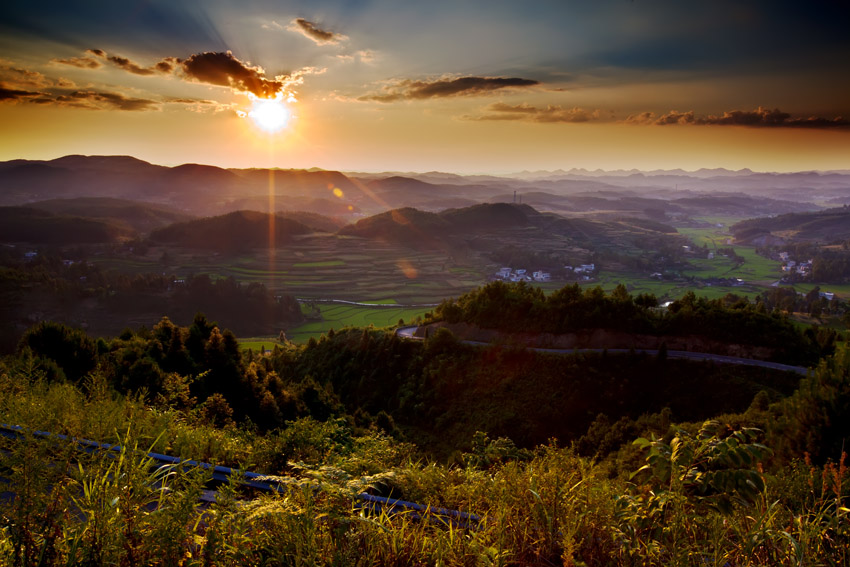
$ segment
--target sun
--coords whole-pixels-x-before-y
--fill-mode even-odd
[[[281,97],[267,99],[261,98],[254,99],[252,109],[247,114],[254,122],[258,127],[270,133],[274,133],[284,128],[288,124],[290,117],[290,112]]]

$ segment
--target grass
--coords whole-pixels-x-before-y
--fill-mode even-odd
[[[334,304],[317,304],[323,320],[310,322],[286,331],[287,338],[296,343],[305,343],[311,338],[317,338],[326,333],[331,329],[340,329],[347,326],[360,327],[366,327],[370,325],[377,327],[384,327],[396,325],[400,319],[409,322],[431,310],[431,308],[379,307],[370,307]]]
[[[5,420],[97,440],[117,442],[124,448],[113,455],[80,453],[57,441],[3,442],[4,485],[17,496],[0,500],[0,564],[7,565],[329,565],[609,565],[846,565],[850,557],[850,532],[841,491],[850,479],[844,463],[817,469],[801,462],[763,475],[747,457],[758,445],[736,444],[735,459],[722,460],[721,439],[678,433],[677,442],[684,448],[675,459],[662,439],[647,444],[663,448],[646,461],[651,472],[667,470],[671,479],[637,476],[629,482],[612,476],[607,468],[551,441],[518,458],[506,457],[510,441],[476,434],[464,465],[443,465],[411,457],[413,448],[376,433],[356,436],[333,422],[322,423],[307,419],[288,423],[285,430],[264,435],[196,424],[191,414],[158,408],[105,391],[95,375],[86,396],[74,386],[0,372],[0,407]],[[152,449],[204,460],[202,448],[178,442],[188,432],[195,440],[238,441],[215,449],[222,463],[243,462],[266,474],[280,474],[268,458],[283,444],[300,457],[277,495],[241,496],[237,482],[218,487],[215,501],[202,509],[196,505],[207,476],[189,467],[153,468],[143,453]],[[378,482],[402,499],[478,514],[487,519],[473,531],[419,521],[411,514],[367,511],[354,507],[354,495]],[[723,513],[713,503],[726,492],[738,496],[735,477],[712,485],[712,476],[728,471],[765,484]],[[635,469],[647,454],[629,445]],[[711,489],[705,491],[686,486],[685,477]]]
[[[304,262],[300,262],[293,264],[293,267],[298,268],[331,267],[344,266],[347,264],[341,260],[325,260],[327,261]]]
[[[816,287],[819,287],[821,292],[831,292],[835,293],[837,297],[847,300],[850,299],[850,284],[828,284],[806,283],[795,283],[792,288],[801,293],[807,293]]]
[[[340,304],[325,304],[317,303],[316,307],[321,317],[321,321],[311,321],[285,331],[287,339],[297,344],[304,344],[311,338],[318,338],[332,329],[341,329],[345,327],[386,327],[396,325],[400,319],[410,322],[430,311],[430,307],[413,308],[403,307],[374,307]],[[240,349],[258,351],[262,347],[270,351],[278,341],[278,335],[268,337],[252,337],[239,340]],[[392,299],[370,301],[376,305],[393,305],[397,302]],[[312,307],[306,304],[301,304],[302,312],[309,317],[314,313]]]
[[[259,352],[263,349],[269,351],[273,349],[275,345],[279,344],[278,337],[252,337],[248,338],[240,339],[238,341],[240,349],[245,350],[251,350],[255,352]]]

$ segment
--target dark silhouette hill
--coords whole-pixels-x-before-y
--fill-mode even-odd
[[[329,199],[342,203],[341,210],[352,213],[360,202],[369,202],[370,189],[364,190],[342,173],[331,171],[236,169],[230,170],[208,165],[186,164],[174,167],[157,166],[128,156],[78,156],[74,155],[47,161],[16,160],[0,163],[0,205],[19,205],[60,198],[107,197],[165,204],[182,209],[191,215],[220,214],[248,204],[239,202],[247,195],[264,196],[267,202],[270,187],[281,203],[288,197],[314,199]]]
[[[407,206],[437,210],[441,210],[451,206],[456,203],[458,199],[462,199],[468,204],[473,204],[468,199],[474,199],[479,202],[483,200],[488,200],[499,191],[499,187],[477,184],[432,183],[415,178],[397,175],[370,180],[366,183],[375,200],[386,207],[399,208]]]
[[[263,188],[267,196],[271,189],[275,194],[282,195],[318,198],[325,198],[334,197],[334,188],[342,191],[342,196],[337,198],[359,201],[364,197],[364,193],[358,185],[342,173],[335,171],[312,171],[292,169],[288,170],[274,169],[231,169],[230,172],[254,186]]]
[[[136,235],[133,230],[120,224],[101,220],[62,215],[56,215],[44,210],[28,207],[0,207],[0,242],[23,242],[37,244],[76,244],[109,243],[131,238]]]
[[[366,218],[345,227],[338,232],[342,235],[355,236],[397,243],[418,248],[442,247],[459,235],[495,231],[529,225],[529,213],[537,214],[531,207],[504,203],[474,205],[458,209],[449,209],[436,214],[412,208],[395,209]]]
[[[175,223],[189,220],[193,217],[187,214],[163,205],[104,197],[80,197],[71,199],[56,199],[31,203],[30,207],[46,211],[58,215],[73,216],[100,220],[123,225],[136,232],[145,233]]]
[[[529,217],[538,214],[533,208],[527,205],[517,205],[509,203],[488,203],[453,209],[449,209],[439,213],[440,217],[449,222],[455,232],[469,233],[467,232],[490,231],[525,226],[529,225]]]
[[[255,248],[286,245],[291,242],[294,236],[313,232],[310,228],[297,221],[255,211],[237,211],[223,215],[178,223],[153,231],[150,236],[152,243],[165,244],[190,248],[207,249],[230,253]]]
[[[421,249],[443,248],[444,239],[452,230],[450,223],[435,213],[427,212],[409,208],[395,209],[359,220],[355,223],[342,228],[338,234],[345,236],[354,236],[399,244]]]
[[[338,218],[330,217],[311,212],[299,211],[287,211],[285,212],[279,212],[276,216],[289,220],[298,222],[316,231],[334,233],[347,224],[347,222]]]

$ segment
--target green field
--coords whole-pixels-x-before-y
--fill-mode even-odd
[[[300,262],[293,264],[293,267],[298,268],[330,267],[343,266],[347,265],[344,261],[338,260],[326,260],[328,261],[304,262]]]
[[[722,227],[714,226],[702,228],[678,228],[679,232],[693,241],[696,246],[700,247],[706,245],[710,251],[715,251],[719,248],[733,248],[737,255],[745,259],[744,263],[736,267],[732,260],[718,255],[710,260],[702,258],[689,259],[692,269],[682,270],[683,275],[704,279],[717,277],[728,278],[739,278],[748,283],[764,286],[777,281],[781,275],[781,262],[769,259],[756,254],[755,247],[732,244],[732,237],[728,230],[728,226],[741,219],[719,218],[699,218],[713,225],[722,224]]]
[[[321,317],[322,321],[311,321],[285,331],[287,339],[298,344],[306,343],[311,337],[317,338],[331,329],[341,329],[348,326],[357,327],[365,327],[371,325],[378,327],[386,327],[396,325],[401,318],[406,322],[411,322],[432,309],[431,307],[370,307],[353,305],[333,304],[316,304]],[[278,336],[271,337],[254,337],[239,340],[241,348],[258,351],[261,345],[270,350],[278,341]],[[373,302],[377,305],[390,305],[395,304],[393,299]],[[302,311],[308,315],[313,313],[311,308],[302,303]]]

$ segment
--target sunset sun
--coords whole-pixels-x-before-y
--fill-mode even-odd
[[[248,115],[258,127],[270,133],[278,132],[286,126],[290,118],[290,113],[284,101],[280,98],[268,99],[258,98],[254,100],[252,110],[248,112]]]

